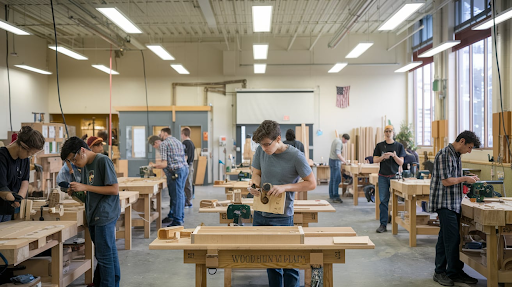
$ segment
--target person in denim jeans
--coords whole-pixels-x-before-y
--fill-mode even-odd
[[[181,141],[171,136],[171,128],[163,128],[160,133],[160,136],[151,136],[148,140],[148,144],[152,145],[155,148],[160,150],[161,158],[161,162],[155,164],[150,162],[150,166],[157,168],[163,169],[167,177],[167,181],[170,200],[170,210],[167,217],[161,222],[170,226],[184,226],[184,217],[185,195],[184,190],[189,171],[185,156],[185,148]]]
[[[120,268],[116,244],[115,245],[116,229],[116,222],[120,215],[120,209],[119,190],[117,178],[114,166],[112,162],[107,156],[93,152],[83,140],[77,137],[71,137],[64,144],[61,149],[61,159],[70,163],[81,169],[81,182],[70,182],[70,187],[67,194],[71,195],[75,192],[86,191],[85,209],[86,213],[86,219],[90,234],[95,250],[95,256],[98,263],[95,270],[93,282],[96,287],[118,287],[120,282]]]
[[[379,206],[380,212],[380,225],[376,232],[379,233],[387,232],[388,214],[388,207],[390,195],[390,180],[394,178],[399,169],[403,164],[406,153],[402,144],[393,140],[394,128],[392,125],[387,125],[384,130],[385,136],[385,141],[378,143],[374,150],[373,159],[374,163],[380,163],[378,182],[379,188],[379,197],[381,201]]]
[[[333,141],[331,145],[329,160],[330,171],[329,190],[329,197],[331,202],[336,202],[343,203],[339,195],[339,185],[341,182],[341,165],[347,163],[341,154],[343,149],[343,144],[347,142],[351,137],[347,134],[343,134],[341,141],[337,136]]]
[[[285,205],[284,214],[279,214],[256,211],[254,211],[253,226],[293,226],[293,218],[294,214],[293,205],[295,192],[301,192],[315,189],[316,185],[316,181],[313,173],[303,153],[295,147],[285,144],[281,139],[281,131],[278,123],[274,121],[266,120],[258,128],[253,135],[253,141],[260,144],[255,153],[253,158],[252,165],[253,174],[250,186],[254,185],[259,186],[266,183],[270,183],[272,187],[268,193],[269,197],[282,195],[285,196]],[[298,287],[300,282],[298,269],[267,269],[268,278],[270,287],[293,287]],[[260,191],[257,189],[249,188],[249,192],[254,196],[254,200],[260,200]],[[301,178],[305,181],[299,182]]]

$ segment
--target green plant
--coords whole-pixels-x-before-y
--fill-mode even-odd
[[[414,134],[412,126],[412,124],[408,125],[404,122],[401,123],[400,127],[400,131],[396,136],[396,140],[404,145],[404,147],[410,147],[408,148],[414,151],[417,149],[414,138]]]

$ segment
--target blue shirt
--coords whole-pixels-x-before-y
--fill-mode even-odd
[[[462,183],[449,186],[444,186],[441,181],[450,178],[462,177],[462,169],[460,153],[456,152],[452,144],[449,144],[448,146],[440,150],[435,157],[434,166],[430,187],[430,191],[429,206],[430,212],[434,212],[439,209],[446,208],[460,214],[461,208],[461,204],[463,197],[463,192]]]
[[[79,169],[72,163],[71,164],[74,174],[74,177],[72,177],[69,171],[68,165],[64,163],[58,174],[56,179],[57,183],[66,182],[71,182],[75,181],[80,183],[81,181],[81,173]]]
[[[302,152],[294,147],[288,145],[287,149],[281,153],[269,155],[264,152],[260,146],[258,146],[253,158],[252,166],[261,171],[261,185],[265,183],[270,183],[273,185],[281,185],[295,183],[311,174],[312,170]],[[262,216],[269,217],[286,217],[294,215],[294,209],[293,207],[295,192],[286,191],[286,196],[284,214],[278,214],[255,211],[256,212],[260,212]]]

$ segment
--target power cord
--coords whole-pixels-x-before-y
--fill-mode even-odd
[[[510,144],[507,133],[506,134],[504,115],[503,103],[502,94],[501,76],[498,58],[497,47],[497,43],[496,24],[495,20],[496,16],[496,9],[495,0],[492,1],[493,7],[492,6],[493,11],[492,15],[493,19],[493,28],[494,44],[496,60],[498,76],[499,86],[500,105],[501,109],[501,120],[499,123],[499,130],[501,130],[501,121],[503,122],[503,130],[507,144],[507,148],[509,152],[509,156],[511,154],[510,145]],[[499,141],[498,144],[501,145],[501,141]]]
[[[7,29],[5,33],[6,35],[6,65],[8,84],[8,88],[9,108],[9,113],[10,127],[10,131],[13,131],[12,122],[11,98],[11,91],[10,78],[9,63],[8,59],[9,53],[9,37]],[[5,20],[8,21],[9,10],[9,6],[5,4]]]
[[[60,92],[59,75],[58,54],[57,48],[58,44],[56,28],[56,24],[55,20],[54,11],[53,0],[50,0],[51,4],[52,18],[53,20],[54,36],[56,48],[55,50],[56,68],[57,88],[59,105],[64,125],[65,125],[66,133],[68,140],[69,138],[69,134],[68,129],[62,107],[61,102]]]

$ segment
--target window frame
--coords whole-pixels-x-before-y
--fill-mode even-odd
[[[454,16],[455,22],[454,33],[459,32],[473,25],[490,16],[492,11],[490,6],[488,4],[482,12],[476,15],[473,15],[474,11],[474,0],[470,0],[470,7],[471,15],[469,19],[461,23],[459,19],[462,15],[462,5],[464,0],[454,0]]]
[[[489,50],[489,46],[487,42],[489,38],[485,38],[470,45],[468,45],[469,63],[469,104],[469,108],[468,112],[469,120],[469,130],[474,131],[473,112],[473,89],[474,91],[473,82],[474,73],[473,66],[473,45],[483,40],[483,47],[484,49],[483,54],[484,64],[483,68],[484,74],[484,87],[483,91],[484,103],[484,113],[483,117],[484,119],[483,123],[484,127],[484,138],[481,139],[482,147],[477,150],[486,150],[493,149],[493,146],[489,146],[489,133],[492,133],[492,126],[489,131],[489,98],[490,96],[492,101],[492,94],[489,96],[489,82],[488,65],[493,65],[489,61],[488,56]],[[458,134],[465,130],[462,123],[461,117],[462,115],[461,110],[463,101],[460,86],[460,72],[459,64],[460,58],[459,54],[465,49],[460,49],[456,51],[456,75],[457,83],[456,87],[457,99],[457,124]],[[492,121],[492,114],[491,119]]]
[[[425,125],[426,121],[425,116],[425,90],[423,86],[425,82],[424,75],[425,77],[424,67],[428,65],[430,68],[430,80],[431,86],[434,79],[434,70],[435,68],[434,63],[429,63],[413,71],[413,114],[414,130],[415,128],[414,134],[416,145],[419,147],[433,147],[432,134],[430,135],[430,145],[425,144]],[[417,80],[418,76],[417,74],[420,70],[422,74],[422,81],[421,83],[422,87],[421,91],[422,91],[421,99],[422,103],[422,141],[420,144],[418,141],[417,135],[418,127],[417,117],[418,107],[418,97],[417,93],[418,89],[418,84]],[[434,122],[434,105],[435,101],[434,99],[435,95],[431,87],[429,90],[430,94],[430,110],[431,108],[430,116],[430,123]],[[431,128],[431,133],[432,133],[432,126]]]

